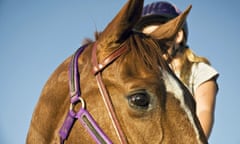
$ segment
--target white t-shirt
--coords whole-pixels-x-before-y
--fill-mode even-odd
[[[187,86],[191,93],[194,95],[194,93],[196,90],[198,86],[214,77],[218,77],[219,73],[212,67],[209,65],[202,62],[200,63],[195,63],[192,65],[190,78],[189,79],[189,85]]]

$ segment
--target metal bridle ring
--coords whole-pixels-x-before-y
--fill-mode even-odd
[[[79,102],[81,103],[82,107],[82,109],[85,109],[85,102],[83,98],[82,97],[78,97],[79,101],[76,102],[76,104],[72,103],[70,105],[70,111],[73,111],[74,106]]]

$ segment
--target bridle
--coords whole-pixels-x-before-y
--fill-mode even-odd
[[[63,144],[67,138],[72,128],[75,121],[79,120],[82,125],[86,128],[88,132],[95,141],[96,143],[101,144],[112,144],[112,141],[108,137],[98,125],[97,123],[88,111],[85,106],[85,100],[81,97],[80,82],[79,83],[80,75],[78,69],[78,58],[87,46],[88,45],[84,45],[77,50],[72,58],[71,63],[69,69],[69,75],[70,81],[69,79],[70,93],[70,107],[69,111],[61,128],[59,132],[60,136],[60,143]],[[102,97],[109,116],[116,133],[121,144],[127,144],[126,138],[121,128],[118,120],[115,113],[111,99],[107,90],[102,80],[102,71],[109,65],[113,62],[120,56],[127,51],[128,51],[128,47],[123,43],[119,48],[114,51],[108,56],[100,63],[98,63],[97,56],[96,51],[97,53],[97,43],[95,42],[93,46],[92,53],[93,75],[94,73],[97,83],[98,87]],[[81,109],[77,112],[74,111],[74,106],[79,103],[81,103]]]

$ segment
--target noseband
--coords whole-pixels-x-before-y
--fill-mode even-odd
[[[112,144],[112,141],[108,137],[98,125],[97,123],[88,111],[85,106],[85,102],[81,95],[80,84],[79,79],[80,81],[80,74],[78,70],[78,58],[87,46],[88,45],[84,45],[77,50],[72,58],[69,70],[69,75],[70,81],[69,79],[70,93],[70,107],[69,111],[61,128],[59,132],[60,136],[60,143],[63,144],[67,138],[75,121],[79,120],[82,125],[86,128],[88,132],[95,141],[96,143],[101,144]],[[93,73],[95,76],[98,86],[100,92],[102,97],[109,116],[111,120],[114,127],[116,133],[121,144],[126,144],[127,142],[126,138],[121,128],[118,120],[115,113],[111,99],[107,90],[102,80],[102,71],[109,65],[113,62],[120,56],[128,50],[127,46],[125,45],[120,46],[117,50],[114,51],[100,63],[98,63],[97,56],[96,51],[97,53],[97,43],[95,43],[92,50],[92,55]],[[81,107],[79,111],[75,113],[74,109],[75,105],[81,102]]]

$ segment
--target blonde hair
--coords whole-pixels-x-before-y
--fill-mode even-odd
[[[182,66],[180,72],[180,79],[187,85],[189,85],[189,80],[191,73],[191,68],[194,63],[198,63],[202,62],[207,64],[210,65],[211,65],[208,59],[207,58],[196,55],[189,47],[185,47],[183,51],[182,52],[181,60],[182,64]]]

